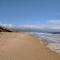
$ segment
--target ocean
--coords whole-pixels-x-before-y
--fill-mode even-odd
[[[32,35],[36,37],[42,41],[42,42],[46,44],[46,48],[47,47],[52,51],[56,52],[56,53],[60,54],[60,34],[56,34],[48,33],[42,33],[36,32],[32,32]]]

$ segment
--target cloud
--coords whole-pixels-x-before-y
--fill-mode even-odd
[[[10,24],[4,24],[0,23],[0,26],[7,28],[12,28],[16,27],[16,25]]]
[[[46,23],[48,24],[36,25],[22,25],[21,28],[23,29],[37,29],[43,32],[60,32],[60,20],[50,20]],[[23,27],[24,28],[22,28],[22,27]]]
[[[51,24],[60,24],[60,20],[49,20],[48,23]]]
[[[47,28],[52,29],[60,29],[60,20],[50,20],[49,22],[48,20]]]
[[[46,23],[48,24],[36,25],[22,25],[18,26],[11,24],[4,24],[0,23],[0,26],[7,27],[5,28],[10,28],[23,29],[35,29],[40,30],[46,32],[44,31],[49,32],[60,32],[60,20],[50,20]]]
[[[43,26],[41,25],[21,25],[18,27],[29,28],[43,28]]]

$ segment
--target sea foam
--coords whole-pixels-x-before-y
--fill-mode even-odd
[[[48,33],[44,33],[32,32],[32,35],[37,37],[39,39],[44,43],[45,43],[48,48],[53,51],[59,54],[60,54],[60,34],[54,34]],[[41,40],[41,38],[42,38],[42,39]]]

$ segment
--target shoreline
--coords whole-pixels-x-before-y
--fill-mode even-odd
[[[56,54],[60,55],[60,49],[59,51],[56,44],[52,42],[53,43],[48,43],[47,40],[37,36],[31,35],[34,37],[39,40],[41,44],[45,45],[47,48],[53,52],[58,53]]]
[[[10,33],[12,32],[9,33],[9,32],[4,33],[6,32],[2,32],[2,35],[0,35],[0,44],[1,42],[0,47],[0,60],[60,60],[60,55],[57,54],[48,49],[45,45],[40,43],[40,40],[34,37],[29,33],[20,32],[22,33],[18,32],[19,33],[14,32]]]

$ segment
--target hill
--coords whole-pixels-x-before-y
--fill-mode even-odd
[[[0,32],[13,32],[10,30],[5,28],[0,26]]]

